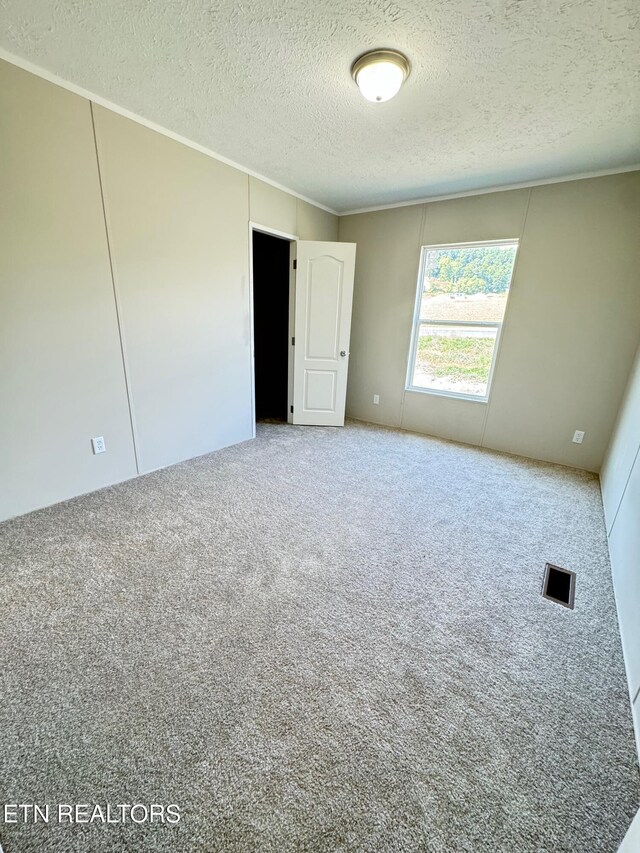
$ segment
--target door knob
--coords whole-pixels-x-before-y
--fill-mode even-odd
[[[344,358],[347,354],[346,351],[342,350],[341,352],[340,350],[340,356]]]

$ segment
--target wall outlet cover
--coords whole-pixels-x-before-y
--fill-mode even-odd
[[[585,431],[576,430],[574,433],[573,440],[572,438],[573,443],[581,444],[582,443],[585,436]]]
[[[380,396],[377,394],[376,393],[373,397],[373,403],[374,405],[378,405],[380,401]]]
[[[105,440],[103,436],[99,436],[91,439],[92,446],[94,455],[105,452],[106,450]]]

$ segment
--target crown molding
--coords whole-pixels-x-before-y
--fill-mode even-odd
[[[321,203],[277,182],[175,132],[147,119],[57,75],[31,62],[0,47],[0,58],[49,82],[144,126],[190,148],[236,169],[273,187],[329,213],[340,217],[467,197],[565,182],[607,176],[640,170],[640,163],[611,169],[607,169],[523,182],[480,188],[449,194],[423,197],[385,204],[339,211]]]
[[[557,177],[482,188],[444,195],[423,197],[404,201],[337,212],[339,217],[379,211],[454,199],[512,190],[523,189],[572,181],[606,176],[636,171],[640,171],[640,163],[616,168],[580,173]]]

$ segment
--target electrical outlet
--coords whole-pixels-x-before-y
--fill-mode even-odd
[[[373,404],[375,405],[379,405],[380,400],[380,396],[377,394],[376,393],[373,397]]]
[[[105,440],[103,436],[99,436],[91,439],[92,446],[94,455],[105,452],[106,450]]]
[[[585,436],[585,431],[576,430],[574,433],[573,440],[572,438],[573,443],[580,444],[582,443]]]

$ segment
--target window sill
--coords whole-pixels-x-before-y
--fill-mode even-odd
[[[413,386],[406,386],[405,391],[406,392],[435,396],[483,404],[488,404],[489,400],[489,396],[483,397],[475,395],[467,395],[460,393],[444,391],[432,389],[421,388]]]

